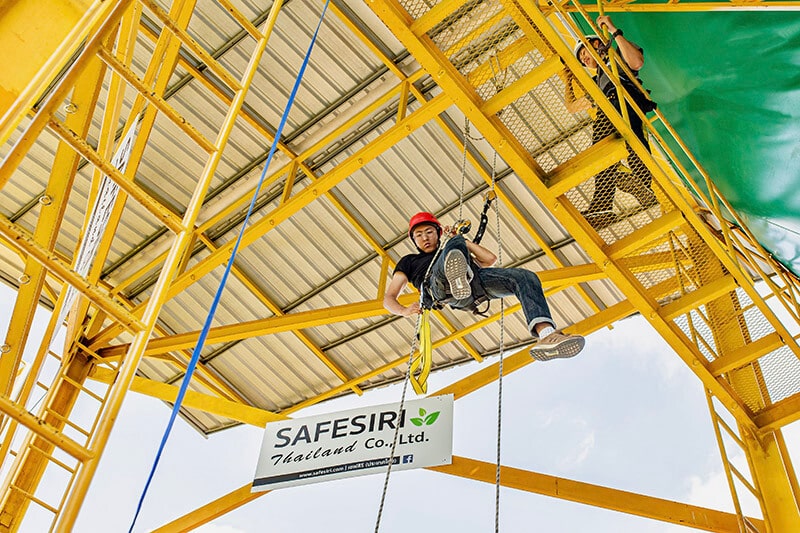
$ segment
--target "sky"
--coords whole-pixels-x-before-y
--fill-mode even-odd
[[[505,377],[503,384],[502,463],[509,466],[721,510],[733,510],[701,383],[647,323],[638,315],[588,336],[586,348],[577,358],[532,364]],[[253,480],[264,429],[243,425],[206,438],[179,419],[173,429],[134,531],[150,531]],[[273,491],[197,530],[203,533],[297,532],[318,531],[333,532],[374,531],[384,476],[379,474]],[[127,532],[171,411],[167,403],[129,392],[76,524],[75,532]],[[485,532],[494,530],[495,486],[424,470],[392,472],[380,532],[434,531]],[[617,533],[623,531],[658,533],[693,531],[688,528],[509,489],[501,489],[500,532],[523,531]],[[495,463],[498,386],[492,384],[455,402],[453,454]],[[401,387],[395,385],[321,404],[298,413],[295,418],[363,406],[399,402]],[[428,383],[433,392],[497,360],[482,362],[434,373]],[[783,429],[795,463],[800,455],[800,425],[796,423]],[[27,517],[21,531],[42,532],[35,516]],[[11,310],[0,306],[0,332],[6,330]],[[743,500],[750,515],[761,516],[753,500]],[[733,449],[734,463],[747,472],[742,454]],[[13,292],[2,286],[0,301],[13,302]],[[47,316],[43,311],[36,316],[40,328]]]

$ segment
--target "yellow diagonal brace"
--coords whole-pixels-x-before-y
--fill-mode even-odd
[[[628,156],[624,140],[612,135],[603,139],[557,167],[552,171],[547,179],[548,188],[555,197],[564,193],[595,175],[606,168]]]
[[[248,503],[253,500],[269,493],[271,491],[251,492],[252,481],[239,488],[163,526],[152,531],[152,533],[181,533],[193,530]]]
[[[259,427],[263,427],[269,422],[288,419],[288,417],[245,404],[191,390],[187,390],[182,403],[183,407],[202,410],[207,413]],[[174,404],[180,387],[136,376],[133,381],[130,390]],[[108,384],[112,383],[118,374],[109,368],[97,367],[90,372],[89,377],[94,380]]]
[[[554,55],[510,85],[485,102],[481,108],[482,112],[487,115],[493,115],[521,97],[528,92],[545,81],[552,76],[556,75],[563,67],[558,56]]]
[[[8,415],[50,443],[64,451],[73,457],[83,462],[92,457],[93,453],[41,419],[30,413],[25,407],[14,402],[4,395],[0,395],[0,411]]]
[[[421,105],[418,109],[363,148],[348,158],[310,186],[294,196],[291,200],[278,207],[251,225],[242,235],[240,250],[245,248],[305,207],[319,198],[368,162],[376,158],[385,151],[442,112],[451,105],[450,99],[442,94]],[[229,256],[235,243],[231,241],[222,246],[174,281],[167,295],[168,300],[225,262]]]
[[[505,487],[548,496],[670,523],[683,525],[706,531],[739,533],[738,517],[734,514],[592,484],[504,466],[500,467],[500,484]],[[463,457],[454,456],[451,465],[426,468],[433,471],[493,484],[495,483],[496,464]],[[748,518],[763,532],[764,522],[755,518]]]
[[[30,234],[4,216],[0,215],[0,234],[6,237],[15,248],[27,254],[63,280],[68,283],[119,322],[124,328],[134,332],[142,329],[143,325],[139,319],[125,309],[99,288],[89,283],[54,253],[48,250],[35,241]]]
[[[381,300],[371,300],[362,302],[279,316],[211,328],[208,333],[206,344],[208,345],[266,335],[330,324],[384,315],[388,313],[384,308]],[[190,348],[195,345],[200,332],[195,331],[150,340],[144,352],[145,357],[176,350]],[[101,349],[97,353],[104,358],[113,358],[123,356],[129,348],[129,343]],[[401,304],[408,305],[418,298],[415,294],[405,294],[400,297]]]

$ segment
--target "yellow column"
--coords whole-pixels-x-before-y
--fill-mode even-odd
[[[0,3],[0,48],[4,54],[4,63],[0,73],[0,109],[2,113],[0,120],[0,144],[5,142],[36,101],[42,95],[51,79],[65,66],[91,27],[103,17],[113,3],[88,0],[6,0]]]
[[[746,430],[740,426],[752,475],[761,493],[761,505],[769,531],[776,532],[800,531],[800,512],[792,484],[792,465],[788,454],[781,453],[777,432],[766,433],[760,442]],[[736,292],[730,292],[706,304],[709,324],[719,353],[725,354],[753,343],[748,327],[742,318],[742,307]],[[756,414],[767,406],[768,392],[760,379],[758,363],[755,362],[727,374],[728,381],[750,410]],[[690,250],[696,265],[700,283],[706,285],[724,276],[728,273],[696,234],[689,232]]]

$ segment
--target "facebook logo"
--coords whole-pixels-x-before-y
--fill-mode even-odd
[[[410,455],[404,455],[402,458],[402,462],[403,464],[412,463],[413,461],[413,454],[408,454]]]

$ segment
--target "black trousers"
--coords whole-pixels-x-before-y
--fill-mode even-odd
[[[587,212],[592,213],[610,211],[613,205],[614,195],[617,188],[634,196],[643,207],[652,207],[657,201],[651,187],[652,181],[652,175],[645,165],[626,142],[630,173],[620,171],[617,164],[608,167],[595,176],[595,190]],[[599,110],[594,122],[592,140],[593,144],[610,135],[621,136],[603,111]],[[628,105],[628,116],[632,130],[645,146],[649,148],[642,121],[636,113]],[[619,102],[615,99],[610,100],[619,110]]]

